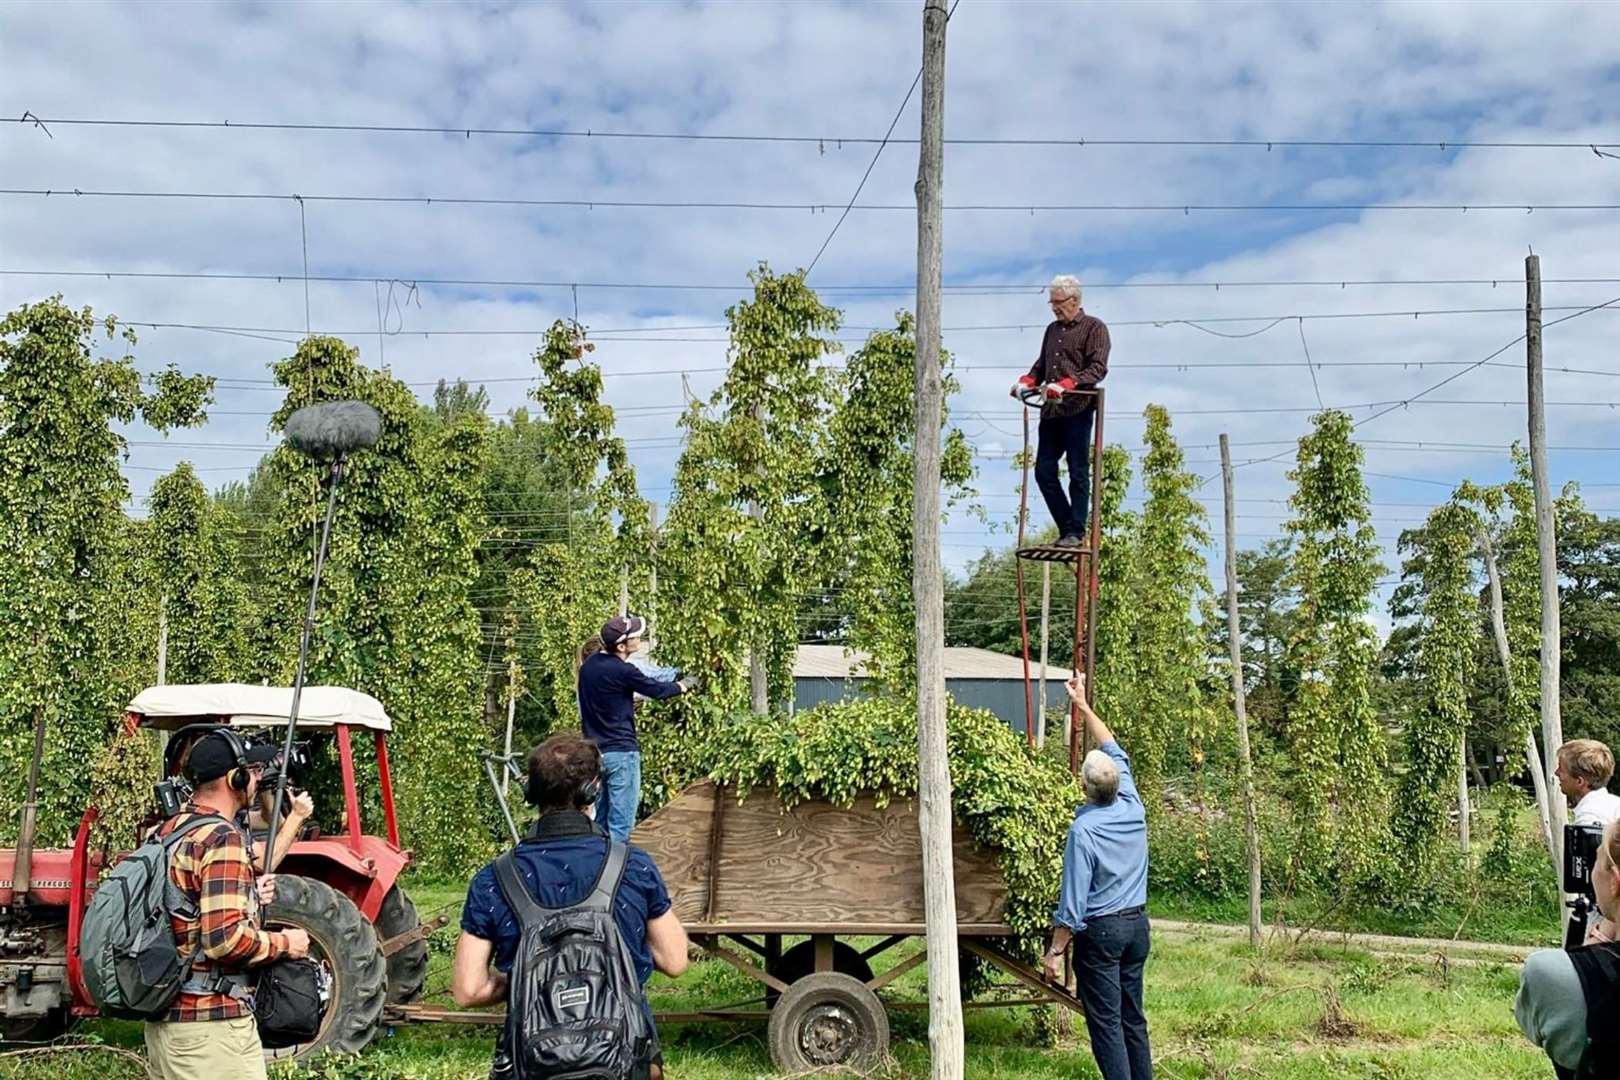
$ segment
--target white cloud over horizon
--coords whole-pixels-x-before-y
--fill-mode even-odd
[[[0,7],[0,84],[17,114],[93,117],[813,135],[826,145],[192,129],[0,125],[0,169],[9,188],[811,203],[847,202],[875,148],[835,138],[881,136],[918,68],[921,5],[775,4],[436,6],[405,4],[198,5],[86,4]],[[952,415],[987,456],[1017,448],[1020,417],[1005,388],[1032,354],[1047,316],[1038,283],[1061,271],[1087,281],[1086,309],[1114,326],[1108,434],[1134,446],[1146,402],[1165,403],[1198,471],[1212,473],[1216,434],[1229,431],[1239,458],[1270,456],[1303,431],[1317,400],[1299,338],[1302,327],[1328,406],[1403,400],[1511,340],[1523,330],[1522,258],[1531,246],[1542,256],[1548,319],[1617,297],[1620,277],[1620,211],[949,213],[945,228],[947,281],[1031,289],[946,295],[946,327],[1023,326],[946,332],[963,386]],[[1006,4],[964,0],[950,26],[946,126],[952,138],[1400,139],[1604,143],[1620,140],[1620,6],[1605,4]],[[580,289],[580,318],[591,327],[640,330],[719,323],[758,261],[786,270],[809,262],[837,213],[310,203],[305,208],[311,273],[367,277],[732,284],[738,291]],[[946,156],[946,204],[1620,204],[1620,162],[1582,150],[951,146]],[[303,256],[295,202],[0,197],[0,269],[298,274]],[[1507,444],[1524,433],[1523,408],[1416,403],[1363,426],[1380,538],[1388,545],[1464,476],[1490,483],[1507,475],[1507,455],[1391,444]],[[532,374],[527,336],[421,336],[421,330],[538,330],[573,311],[570,289],[421,286],[380,350],[401,379],[512,379]],[[303,330],[303,283],[0,276],[0,303],[9,308],[54,292],[130,320]],[[618,341],[601,336],[596,354],[644,485],[656,500],[668,491],[683,370],[700,395],[717,385],[724,340]],[[1620,378],[1620,312],[1603,311],[1547,330],[1547,365],[1610,373],[1548,375],[1549,434],[1553,447],[1620,447]],[[815,270],[812,285],[903,284],[915,274],[915,222],[906,212],[854,211]],[[139,362],[257,381],[291,347],[252,338],[167,329],[142,331]],[[367,363],[378,362],[376,289],[370,282],[310,285],[312,326],[352,333]],[[246,474],[253,452],[169,448],[137,428],[129,472],[136,499],[176,460],[193,460],[211,485]],[[222,388],[209,426],[171,437],[177,443],[263,444],[274,393]],[[1253,547],[1281,527],[1287,458],[1239,472],[1240,542]],[[1523,346],[1432,395],[1442,401],[1521,401]],[[886,149],[860,201],[910,204],[916,146]],[[1620,452],[1555,450],[1555,478],[1602,485],[1620,480]],[[910,297],[827,289],[850,327],[886,325]],[[1502,284],[1146,288],[1195,281],[1335,281],[1497,278]],[[1010,516],[1017,482],[1004,457],[985,456],[978,485],[993,520]],[[963,516],[947,526],[948,566],[1007,540]],[[1253,336],[1266,322],[1185,324],[1202,319],[1482,309],[1493,313],[1286,321]],[[522,404],[520,381],[489,385],[498,410]],[[1620,488],[1591,489],[1593,506],[1620,508]],[[916,137],[915,100],[895,132]],[[689,331],[668,338],[724,339],[723,331]],[[1218,522],[1218,483],[1204,490]]]

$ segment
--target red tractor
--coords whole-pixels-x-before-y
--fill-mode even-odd
[[[276,1052],[278,1057],[302,1056],[319,1051],[358,1052],[376,1035],[386,1006],[402,1005],[420,994],[427,969],[427,937],[443,920],[424,925],[397,879],[412,859],[400,845],[385,739],[392,723],[379,702],[367,695],[339,687],[307,687],[302,690],[297,727],[331,743],[341,775],[344,826],[335,836],[308,827],[277,867],[277,900],[264,912],[267,927],[301,926],[310,936],[313,954],[330,978],[320,1030],[314,1042]],[[90,850],[90,830],[98,815],[94,805],[84,812],[71,850],[32,850],[35,770],[17,849],[0,850],[0,1041],[42,1040],[60,1033],[72,1018],[96,1015],[83,984],[78,948],[79,930],[88,899],[104,867],[119,856]],[[226,724],[244,732],[287,728],[292,690],[237,684],[152,686],[128,705],[125,719],[130,727],[177,733],[195,724]],[[353,738],[356,731],[371,734],[385,836],[367,834],[362,827]]]

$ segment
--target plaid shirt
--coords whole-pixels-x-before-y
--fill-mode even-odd
[[[1081,310],[1072,321],[1055,320],[1047,327],[1037,359],[1023,380],[1033,386],[1054,382],[1067,390],[1092,389],[1106,377],[1112,343],[1105,323]],[[1077,415],[1093,407],[1093,398],[1065,397],[1042,405],[1042,418],[1051,418]]]
[[[182,957],[192,956],[201,941],[203,957],[193,969],[193,977],[240,973],[246,968],[265,964],[285,953],[289,944],[284,934],[260,930],[256,924],[258,905],[254,876],[242,830],[226,821],[202,827],[186,836],[171,853],[170,878],[199,907],[200,919],[170,918]],[[169,1021],[225,1020],[252,1015],[251,1000],[222,993],[200,994],[182,992],[165,1018]],[[160,827],[157,835],[165,836],[194,815],[208,812],[189,803],[185,810]]]

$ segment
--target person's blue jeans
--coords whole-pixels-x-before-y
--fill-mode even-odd
[[[1041,419],[1038,428],[1038,446],[1034,469],[1036,481],[1060,535],[1074,535],[1084,540],[1091,500],[1090,487],[1091,435],[1095,409],[1088,408],[1079,415]],[[1067,493],[1059,476],[1059,461],[1066,456],[1070,480]]]
[[[1143,1004],[1143,971],[1150,949],[1149,922],[1145,912],[1104,916],[1089,921],[1085,929],[1074,938],[1073,960],[1080,996],[1086,1009],[1086,1021],[1095,1060],[1104,1080],[1151,1080],[1153,1072],[1147,1024]]]
[[[601,754],[603,785],[596,806],[596,821],[607,830],[612,839],[627,843],[636,819],[640,795],[641,755],[639,751],[614,751]]]

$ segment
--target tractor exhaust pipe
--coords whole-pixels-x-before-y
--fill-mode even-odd
[[[308,406],[295,411],[287,420],[284,430],[287,446],[319,463],[330,463],[330,491],[321,535],[315,557],[310,593],[301,635],[288,724],[283,749],[283,763],[291,760],[301,695],[307,672],[307,656],[317,604],[320,582],[328,547],[337,494],[350,453],[374,446],[381,434],[381,419],[374,407],[360,401],[339,401]],[[289,769],[283,767],[278,775],[267,840],[265,874],[274,872],[275,839],[278,834]]]
[[[37,829],[37,806],[38,786],[44,748],[45,724],[44,710],[40,705],[34,705],[34,740],[28,778],[26,800],[22,808],[19,832],[14,864],[13,903],[20,908],[25,905],[31,882],[31,860]]]

